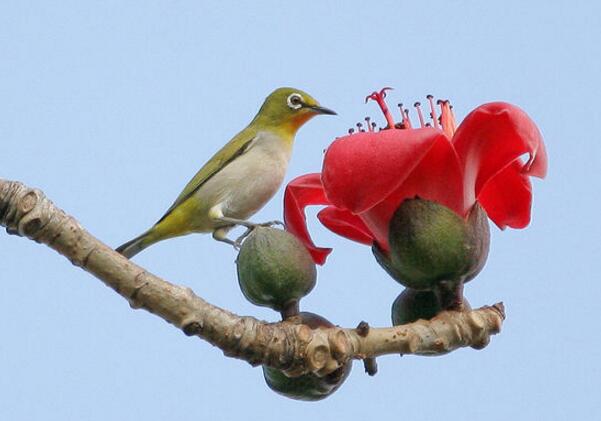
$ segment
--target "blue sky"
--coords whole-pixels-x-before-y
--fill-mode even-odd
[[[392,415],[408,419],[579,419],[601,411],[601,341],[597,332],[601,287],[598,280],[601,141],[597,140],[601,30],[598,24],[601,8],[590,1],[472,2],[462,1],[202,2],[176,1],[3,1],[0,7],[0,177],[19,180],[42,190],[104,242],[116,246],[153,224],[206,159],[250,120],[267,94],[277,86],[291,85],[308,91],[340,116],[315,119],[299,132],[287,178],[320,169],[323,148],[367,113],[380,118],[374,104],[364,105],[363,97],[381,86],[395,86],[392,98],[411,103],[430,94],[451,99],[459,118],[484,101],[503,100],[519,105],[537,122],[545,138],[551,160],[548,179],[534,182],[533,222],[526,230],[493,231],[490,258],[484,271],[466,287],[466,295],[474,307],[504,300],[509,315],[503,330],[484,351],[466,349],[438,358],[388,356],[379,360],[380,372],[371,379],[357,363],[349,379],[335,395],[318,403],[293,402],[275,394],[264,385],[261,370],[223,356],[217,348],[185,335],[149,313],[134,311],[111,290],[46,247],[15,237],[0,234],[2,265],[0,272],[0,420],[124,419],[249,420],[333,418],[364,420]],[[327,265],[319,269],[318,287],[302,302],[303,309],[318,312],[338,325],[353,326],[365,319],[375,326],[389,325],[389,308],[401,288],[377,266],[368,248],[345,241],[313,224],[316,242],[336,248]],[[160,243],[136,257],[135,261],[168,280],[189,286],[205,299],[236,312],[276,321],[276,313],[247,303],[236,285],[233,250],[205,236],[195,235]],[[282,191],[254,219],[269,220],[281,217]]]

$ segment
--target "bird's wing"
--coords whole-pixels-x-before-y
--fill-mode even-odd
[[[216,153],[212,157],[195,175],[188,183],[180,194],[171,206],[156,224],[164,220],[173,210],[190,197],[213,176],[235,159],[247,151],[250,145],[257,137],[255,131],[247,128],[238,134]]]

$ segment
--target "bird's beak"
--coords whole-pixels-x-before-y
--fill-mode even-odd
[[[308,106],[308,108],[312,109],[315,113],[319,114],[332,115],[336,115],[338,114],[334,111],[325,107],[319,106]]]

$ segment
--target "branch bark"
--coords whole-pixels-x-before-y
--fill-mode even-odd
[[[465,312],[446,311],[429,321],[422,320],[406,325],[387,328],[353,329],[339,327],[313,330],[302,324],[291,321],[269,323],[250,317],[237,315],[206,302],[189,288],[170,283],[152,274],[120,255],[87,232],[74,218],[55,206],[40,190],[30,188],[19,182],[0,179],[0,223],[8,233],[26,237],[50,247],[99,279],[129,301],[131,307],[145,309],[179,328],[188,336],[197,336],[220,348],[226,356],[242,359],[253,365],[263,364],[285,371],[291,377],[311,372],[321,377],[330,373],[351,359],[368,359],[387,354],[441,355],[462,347],[484,348],[489,342],[491,335],[499,333],[505,316],[502,303]]]

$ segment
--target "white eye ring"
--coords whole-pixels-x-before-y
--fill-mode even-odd
[[[292,109],[293,109],[297,110],[301,108],[303,104],[303,99],[301,95],[297,93],[292,93],[287,99],[287,105]]]

